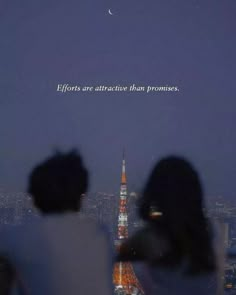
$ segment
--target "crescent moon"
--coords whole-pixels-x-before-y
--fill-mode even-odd
[[[110,15],[114,15],[113,14],[109,8],[108,12]]]

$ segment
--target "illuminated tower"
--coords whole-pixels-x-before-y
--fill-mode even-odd
[[[127,205],[127,184],[125,166],[125,161],[124,154],[123,152],[122,169],[121,181],[120,194],[119,212],[118,221],[118,240],[128,239],[128,224]]]
[[[113,280],[115,287],[115,295],[133,295],[144,294],[141,286],[135,274],[131,262],[119,262],[115,263],[113,275]],[[116,246],[118,250],[123,241],[128,238],[128,225],[127,202],[127,183],[125,167],[125,158],[123,152],[122,171],[121,179],[120,196],[119,208],[118,225],[118,238],[116,242]]]

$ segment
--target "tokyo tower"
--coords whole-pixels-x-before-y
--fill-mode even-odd
[[[132,264],[129,262],[118,262],[114,264],[113,277],[113,281],[115,288],[115,295],[143,295],[144,293],[140,284],[134,272]],[[120,196],[119,205],[118,228],[118,238],[115,244],[118,250],[121,244],[124,240],[128,238],[128,225],[127,202],[127,186],[125,159],[124,153],[123,152],[122,171],[121,179]]]

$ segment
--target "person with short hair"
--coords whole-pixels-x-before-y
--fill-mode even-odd
[[[67,153],[57,153],[35,167],[29,177],[28,191],[32,196],[34,204],[40,212],[40,216],[31,222],[7,230],[3,230],[0,234],[0,254],[6,257],[14,269],[18,294],[23,295],[92,295],[96,294],[105,295],[111,295],[113,291],[112,282],[112,265],[111,252],[107,235],[97,223],[84,217],[79,212],[81,205],[81,200],[88,188],[88,174],[80,155],[75,151]]]

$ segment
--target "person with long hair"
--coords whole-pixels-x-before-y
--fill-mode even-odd
[[[159,161],[155,166],[146,184],[140,202],[139,212],[140,216],[147,224],[132,237],[122,244],[117,259],[119,261],[130,261],[143,262],[149,282],[146,287],[146,294],[171,295],[213,295],[217,294],[217,272],[218,268],[217,264],[216,253],[213,242],[214,238],[211,224],[204,214],[203,209],[203,191],[198,174],[192,165],[185,158],[174,156],[170,156]],[[142,284],[142,276],[140,280]]]

